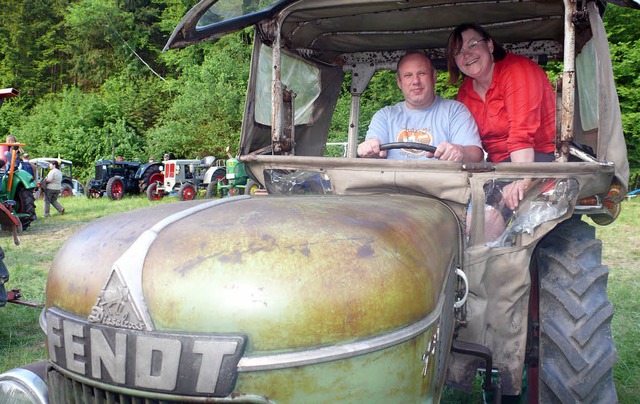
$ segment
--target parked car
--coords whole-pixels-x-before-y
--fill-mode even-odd
[[[60,167],[59,168],[62,173],[61,197],[76,196],[83,193],[79,190],[84,188],[78,184],[80,183],[73,178],[73,162],[69,160],[50,157],[43,157],[41,158],[35,158],[30,160],[30,162],[36,165],[36,180],[39,184],[43,178],[45,178],[49,171],[49,164],[54,161],[58,162]],[[35,195],[36,198],[44,198],[40,188],[37,188]]]
[[[485,2],[331,0],[231,1],[201,0],[183,19],[169,39],[167,49],[203,42],[254,25],[254,46],[237,158],[247,175],[267,189],[267,196],[248,195],[159,206],[104,217],[76,232],[59,251],[48,273],[47,303],[40,322],[47,336],[48,360],[0,374],[0,391],[7,396],[40,395],[55,403],[93,401],[232,403],[439,403],[444,386],[470,390],[480,370],[488,399],[500,402],[502,394],[535,403],[617,403],[613,374],[617,354],[611,333],[612,305],[607,296],[608,268],[602,264],[602,245],[585,215],[600,225],[614,222],[627,190],[629,170],[606,33],[601,17],[607,2],[543,0]],[[356,158],[361,97],[375,71],[392,70],[406,49],[424,50],[442,70],[448,34],[459,24],[471,20],[484,26],[510,50],[540,61],[564,61],[556,160],[548,163],[473,163]],[[498,239],[485,241],[485,205],[491,202],[493,185],[527,178],[533,183]],[[337,100],[347,89],[351,97],[347,157],[323,157]],[[597,111],[589,127],[582,127],[586,111]],[[640,9],[640,3],[615,2]],[[387,146],[410,148],[412,143]]]

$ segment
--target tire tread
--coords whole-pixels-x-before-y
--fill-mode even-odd
[[[595,239],[595,228],[575,217],[562,223],[541,241],[536,253],[540,283],[540,369],[539,402],[549,403],[560,402],[572,402],[607,403],[618,402],[613,379],[613,367],[618,359],[611,335],[611,320],[615,310],[606,295],[608,268],[601,264],[602,242]]]

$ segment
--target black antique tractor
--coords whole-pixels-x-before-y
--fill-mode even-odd
[[[149,184],[159,181],[162,182],[163,176],[160,170],[162,163],[158,162],[151,162],[143,164],[138,162],[126,161],[120,161],[117,159],[100,159],[95,164],[95,177],[89,180],[85,187],[85,193],[87,197],[99,198],[105,195],[113,200],[118,200],[123,198],[125,194],[135,194],[144,193]]]

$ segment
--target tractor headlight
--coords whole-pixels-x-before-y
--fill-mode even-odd
[[[29,370],[22,368],[16,368],[0,374],[0,404],[8,403],[17,404],[23,403],[28,404],[34,403],[37,404],[43,404],[47,403],[47,386],[45,381],[35,373]]]

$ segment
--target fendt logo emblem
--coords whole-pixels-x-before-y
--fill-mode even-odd
[[[137,331],[132,329],[122,329],[89,323],[51,307],[46,313],[48,350],[51,362],[63,369],[103,383],[118,385],[138,390],[142,389],[174,394],[226,397],[233,391],[237,377],[237,365],[244,352],[247,337],[238,335],[199,335]]]
[[[145,326],[134,304],[129,292],[128,288],[120,277],[117,271],[113,270],[104,288],[101,292],[88,318],[89,322],[143,331]]]

